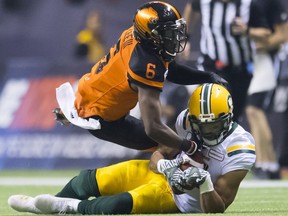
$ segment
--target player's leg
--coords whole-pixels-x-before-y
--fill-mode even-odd
[[[127,192],[126,192],[118,194],[109,196],[102,196],[92,200],[85,200],[80,202],[78,206],[78,212],[82,214],[130,214],[132,210],[133,204],[133,200],[131,194]]]
[[[35,198],[30,196],[24,195],[13,195],[8,198],[8,205],[15,210],[19,212],[28,212],[32,213],[39,214],[41,213],[41,209],[40,211],[35,205]]]
[[[125,192],[139,185],[142,181],[146,179],[146,175],[148,167],[148,160],[132,160],[92,170],[85,170],[81,171],[79,175],[70,180],[64,187],[56,196],[59,197],[65,197],[74,198],[82,200],[88,199],[88,198],[93,196],[97,197],[105,195],[112,195],[120,193]]]
[[[58,197],[48,194],[42,194],[35,197],[35,207],[40,211],[32,213],[50,214],[54,214],[56,213],[61,214],[80,213],[84,215],[107,214],[127,214],[131,213],[133,204],[133,200],[131,195],[127,192],[119,194],[110,196],[103,196],[90,200],[82,200],[70,198]]]
[[[154,174],[155,176],[150,176],[152,180],[145,184],[144,184],[128,192],[120,193],[115,195],[107,196],[102,196],[92,200],[81,201],[78,206],[78,212],[82,214],[132,214],[169,213],[179,213],[179,212],[173,199],[171,191],[169,188],[164,176]],[[155,180],[152,179],[155,178]]]
[[[131,212],[133,214],[152,214],[175,213],[180,213],[174,201],[171,190],[168,185],[167,181],[163,175],[156,174],[151,172],[151,181],[147,182],[147,184],[144,184],[128,192],[132,195],[133,201],[133,208]]]
[[[171,191],[165,178],[163,175],[155,174],[148,167],[149,160],[132,160],[106,167],[97,169],[96,174],[96,179],[100,196],[95,199],[89,200],[79,200],[55,197],[48,195],[42,195],[37,197],[36,205],[42,212],[49,213],[53,213],[63,211],[67,213],[73,213],[77,212],[83,214],[127,214],[131,213],[135,214],[148,213],[173,213],[178,211],[173,199]]]
[[[89,130],[89,132],[97,138],[112,142],[128,148],[139,150],[146,150],[157,146],[158,145],[155,141],[148,137],[145,131],[144,126],[142,121],[132,116],[128,115],[123,118],[119,120],[113,122],[109,122],[99,119],[101,125],[101,129],[97,130]]]
[[[79,204],[78,211],[83,214],[95,214],[103,212],[110,214],[115,214],[119,213],[126,214],[131,213],[136,214],[153,213],[178,212],[172,196],[171,191],[165,178],[163,175],[156,174],[149,169],[148,165],[149,161],[147,160],[131,160],[110,166],[98,169],[97,168],[96,177],[98,186],[101,196],[96,198],[95,200],[83,201]]]
[[[64,187],[56,196],[59,197],[66,197],[78,199],[83,200],[87,199],[92,196],[99,196],[100,194],[95,176],[97,168],[93,170],[89,169],[88,170],[84,170],[79,173],[79,175],[71,179]]]
[[[265,101],[270,101],[270,97],[272,96],[272,92],[264,91],[249,95],[247,103],[246,112],[247,119],[253,136],[255,140],[256,146],[256,154],[257,158],[255,166],[252,170],[253,175],[257,178],[263,179],[267,178],[270,179],[279,179],[279,166],[277,161],[276,152],[274,148],[273,141],[272,131],[266,114],[268,102],[266,106]]]

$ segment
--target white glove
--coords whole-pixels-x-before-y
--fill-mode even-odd
[[[166,178],[170,187],[172,190],[174,194],[181,194],[185,193],[185,189],[183,187],[181,183],[184,175],[184,173],[181,169],[177,167],[175,167],[168,169],[168,171],[166,173]]]
[[[167,176],[166,174],[169,169],[177,167],[178,169],[183,162],[183,158],[181,156],[180,158],[172,159],[174,160],[160,159],[157,163],[157,168],[158,172],[164,174],[166,176]]]
[[[177,168],[173,168],[166,177],[168,181],[171,188],[175,194],[179,194],[184,193],[191,190],[195,188],[199,188],[200,190],[200,194],[206,193],[214,190],[213,184],[209,173],[203,169],[195,167],[190,167],[183,171],[181,169]]]
[[[181,183],[184,189],[189,190],[191,190],[196,187],[199,187],[200,191],[200,195],[201,194],[215,190],[214,189],[214,187],[209,172],[201,168],[194,167],[190,167],[184,171],[184,176],[182,180],[183,182]]]

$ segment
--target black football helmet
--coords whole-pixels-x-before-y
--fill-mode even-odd
[[[134,17],[133,23],[134,25],[134,37],[141,43],[157,51],[160,55],[166,61],[171,61],[176,55],[184,50],[187,42],[187,37],[186,22],[181,16],[177,9],[171,5],[167,3],[159,1],[153,1],[145,4],[138,9]]]

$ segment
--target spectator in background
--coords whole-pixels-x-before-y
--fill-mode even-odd
[[[249,34],[254,43],[256,51],[254,57],[254,74],[248,92],[247,104],[246,111],[247,119],[250,125],[252,135],[254,136],[256,144],[256,152],[257,158],[255,166],[253,170],[254,175],[262,179],[276,179],[280,178],[279,173],[279,167],[275,150],[273,144],[273,138],[271,129],[266,115],[276,84],[276,76],[273,63],[273,56],[278,52],[279,48],[287,39],[287,14],[284,6],[280,0],[254,0],[253,12],[251,14],[251,19],[249,31]]]
[[[77,35],[76,56],[81,58],[84,57],[90,62],[88,63],[95,63],[103,57],[105,53],[105,47],[103,44],[102,34],[103,35],[102,29],[102,25],[101,14],[96,10],[91,10],[88,14],[86,19],[85,22],[85,28],[80,31]]]
[[[200,17],[201,19],[201,31],[200,46],[201,56],[199,59],[199,69],[215,72],[227,80],[230,85],[230,89],[234,102],[235,107],[233,120],[237,122],[245,107],[247,92],[251,79],[253,70],[252,65],[252,55],[249,38],[247,32],[249,20],[251,1],[215,0],[191,0],[186,4],[183,15],[186,20],[188,28],[188,33],[193,34],[193,30]],[[189,53],[189,48],[184,51]],[[189,54],[185,54],[184,56],[189,56]]]
[[[281,125],[279,125],[282,130],[282,136],[280,141],[280,145],[277,147],[279,154],[279,161],[281,178],[288,179],[288,129],[287,131],[288,125],[288,43],[286,43],[281,50],[277,56],[276,61],[276,70],[279,71],[278,84],[275,91],[274,101],[274,112],[280,113],[281,119]]]

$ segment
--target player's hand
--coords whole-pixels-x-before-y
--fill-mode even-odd
[[[183,164],[187,163],[195,167],[202,168],[204,168],[204,159],[201,149],[197,149],[197,151],[192,155],[188,156],[187,154],[183,154],[182,156],[183,160]]]
[[[157,163],[157,169],[158,171],[166,176],[167,176],[167,173],[169,173],[171,168],[179,168],[179,166],[183,163],[183,159],[181,156],[180,158],[172,159],[174,160],[160,159]]]
[[[214,83],[219,84],[225,87],[228,91],[230,90],[230,86],[228,82],[229,81],[227,81],[223,78],[214,72],[210,72],[210,74],[211,82]]]
[[[194,188],[198,187],[204,183],[206,179],[206,178],[210,178],[210,173],[201,168],[194,167],[190,167],[182,172],[184,172],[181,183],[183,188],[186,190],[190,190]]]
[[[190,167],[184,171],[179,168],[174,167],[174,168],[169,169],[169,172],[167,172],[166,178],[168,182],[170,187],[172,190],[174,194],[182,194],[195,188],[198,187],[205,182],[207,176],[210,175],[208,172],[200,168],[192,167]]]
[[[181,194],[185,193],[185,190],[183,186],[183,178],[185,175],[183,171],[180,168],[176,167],[172,167],[174,168],[170,168],[168,172],[166,174],[166,178],[170,187],[172,190],[174,194]]]
[[[68,126],[70,123],[62,112],[60,108],[56,108],[52,111],[55,115],[55,120],[61,124],[62,125]]]

